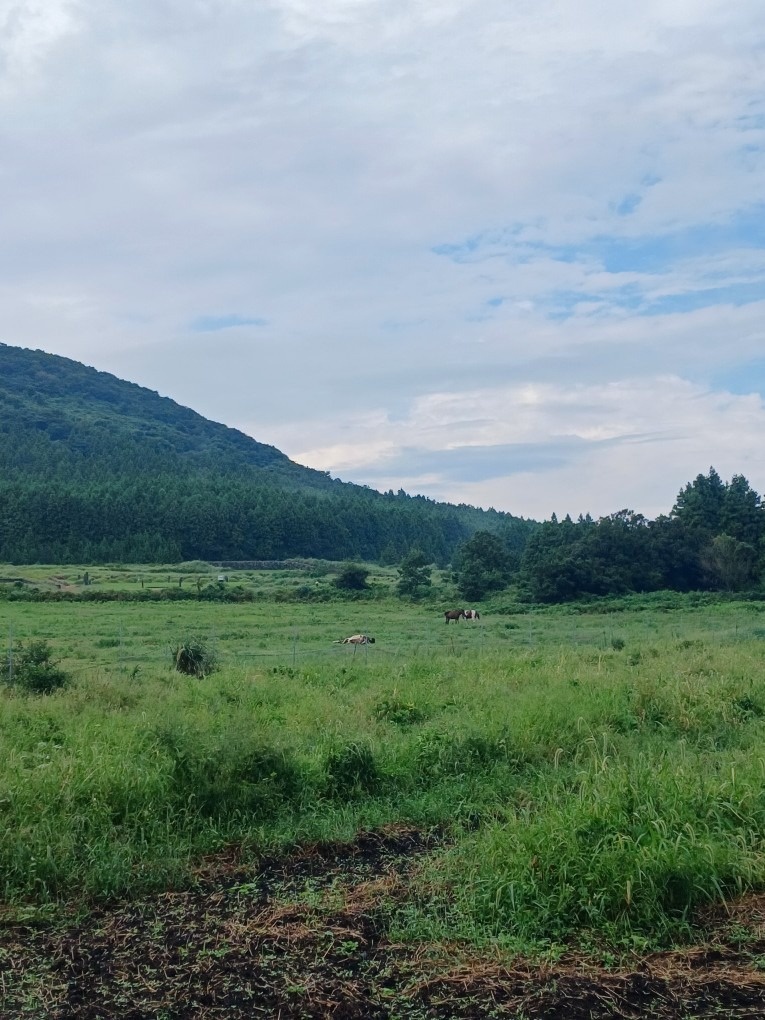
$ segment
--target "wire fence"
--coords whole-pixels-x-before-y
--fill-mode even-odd
[[[232,644],[214,628],[208,630],[204,638],[223,666],[236,668],[289,666],[294,668],[327,662],[367,664],[424,658],[433,659],[468,656],[480,658],[486,655],[558,647],[561,651],[588,646],[597,652],[623,648],[625,631],[615,620],[612,626],[579,626],[576,621],[555,621],[554,629],[547,623],[527,618],[512,624],[512,630],[495,624],[487,627],[483,621],[451,627],[444,633],[443,627],[430,625],[425,628],[400,629],[395,638],[379,637],[374,644],[350,645],[335,641],[327,643],[314,633],[306,634],[296,629],[291,635],[280,634],[269,646],[234,640]],[[46,640],[54,644],[54,653],[73,676],[91,674],[95,671],[109,671],[172,668],[172,640],[157,640],[156,635],[138,634],[120,622],[110,637],[101,630],[97,638],[82,636],[88,647],[86,655],[70,655],[73,638],[67,633],[66,642],[70,647],[62,652],[55,646],[63,637],[50,633],[41,635],[38,628],[9,625],[5,637],[5,653],[0,660],[0,679],[13,684],[20,647],[32,640]],[[701,628],[690,620],[659,628],[655,622],[629,633],[628,642],[631,647],[661,637],[677,640],[702,637],[720,642],[765,638],[765,628],[722,619],[708,619]]]
[[[208,631],[205,641],[223,666],[239,668],[258,665],[295,667],[328,662],[367,664],[384,661],[453,656],[501,649],[507,642],[487,641],[486,632],[475,625],[470,635],[448,635],[440,640],[432,631],[402,635],[399,643],[377,641],[363,644],[347,644],[340,641],[321,646],[313,636],[304,641],[299,632],[266,648],[252,645],[227,645],[214,630]],[[65,654],[58,656],[64,660],[67,669],[73,676],[90,673],[94,670],[113,670],[127,667],[168,668],[172,665],[172,642],[144,641],[140,644],[120,626],[111,639],[101,634],[89,651],[88,665],[84,667],[75,662],[69,665],[70,657]],[[4,668],[0,667],[0,677],[4,674],[8,682],[12,684],[19,652],[29,640],[41,640],[38,634],[31,635],[19,634],[11,626],[7,632]],[[46,635],[42,640],[56,641],[55,637]]]

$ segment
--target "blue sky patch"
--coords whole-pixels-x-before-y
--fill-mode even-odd
[[[732,366],[725,371],[717,374],[711,381],[712,388],[717,391],[721,390],[740,395],[746,395],[755,393],[765,397],[765,358],[753,360],[743,364]]]
[[[709,287],[663,295],[654,299],[644,293],[638,285],[632,284],[598,293],[590,293],[586,291],[555,291],[545,297],[544,306],[548,317],[557,321],[564,321],[577,313],[581,306],[587,306],[587,314],[596,315],[618,309],[644,316],[653,316],[686,313],[713,306],[726,305],[737,307],[765,300],[765,281],[756,281],[744,283]]]
[[[195,332],[213,332],[232,328],[248,326],[263,326],[267,325],[267,320],[260,317],[248,317],[233,313],[229,314],[201,316],[194,320],[190,325],[191,330]]]
[[[642,197],[638,194],[627,194],[616,207],[616,213],[620,216],[626,216],[635,211],[642,201]]]
[[[478,262],[491,258],[502,257],[513,263],[524,263],[542,257],[567,263],[596,262],[610,273],[629,272],[660,273],[678,261],[724,252],[733,248],[765,248],[765,205],[753,205],[722,223],[703,223],[665,234],[627,238],[611,234],[595,235],[575,245],[559,245],[525,241],[522,236],[523,227],[516,225],[503,230],[488,231],[471,236],[462,242],[435,246],[432,251],[458,263]],[[635,210],[641,197],[630,193],[615,210],[622,217]]]
[[[597,259],[608,272],[638,271],[643,272],[660,272],[678,261],[721,252],[734,248],[765,248],[765,208],[758,206],[740,214],[725,223],[696,225],[680,231],[659,236],[626,239],[610,236],[597,237],[579,247],[581,255]]]

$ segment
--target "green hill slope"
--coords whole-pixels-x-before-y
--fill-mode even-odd
[[[417,545],[436,561],[447,562],[458,544],[480,528],[502,533],[510,547],[520,551],[533,524],[508,515],[393,493],[385,494],[330,478],[327,474],[297,465],[277,449],[204,417],[154,392],[62,357],[0,344],[0,561],[21,562],[171,561],[181,559],[243,559],[300,556],[332,558],[396,559]]]
[[[295,464],[274,447],[259,443],[237,430],[211,421],[159,394],[63,357],[0,345],[0,436],[10,441],[0,449],[0,469],[5,473],[20,469],[26,474],[71,478],[73,473],[83,479],[141,469],[141,473],[210,469],[234,471],[258,468],[294,484],[324,488],[331,483],[325,474]]]

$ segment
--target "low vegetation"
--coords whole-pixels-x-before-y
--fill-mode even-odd
[[[172,649],[172,659],[174,667],[178,672],[191,676],[203,678],[214,672],[218,667],[218,657],[214,649],[207,644],[203,638],[196,636],[192,636],[184,639]]]
[[[71,679],[70,674],[63,670],[53,656],[53,652],[46,640],[31,640],[26,644],[22,644],[15,650],[9,649],[5,674],[5,680],[8,686],[14,687],[22,692],[43,695],[50,694],[68,685]]]
[[[12,605],[9,627],[41,669],[56,655],[75,682],[40,699],[9,685],[0,700],[0,730],[6,752],[0,765],[0,870],[6,902],[119,895],[183,884],[199,856],[235,842],[259,853],[309,840],[350,838],[356,830],[397,823],[449,832],[444,847],[413,886],[414,898],[398,923],[408,932],[530,948],[597,938],[617,946],[666,944],[689,937],[699,907],[765,886],[762,839],[765,831],[765,677],[762,604],[736,603],[620,611],[610,619],[597,612],[548,610],[522,616],[485,612],[479,624],[461,623],[444,634],[440,614],[425,606],[403,611],[398,601],[347,605],[345,628],[377,633],[377,643],[359,653],[339,645],[336,605],[270,607],[190,605]],[[181,628],[202,637],[177,643],[191,665],[180,673],[168,664],[164,634]],[[194,666],[213,646],[221,658],[219,672]]]

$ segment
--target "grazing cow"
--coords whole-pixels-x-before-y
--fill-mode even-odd
[[[468,620],[480,620],[480,614],[477,610],[471,609],[467,609],[464,611],[465,619]]]
[[[465,618],[465,613],[463,609],[453,609],[455,610],[445,611],[445,621],[447,625],[453,620],[456,622],[460,620]]]
[[[364,634],[357,634],[343,639],[341,643],[357,645],[366,645],[375,643],[375,638]]]

